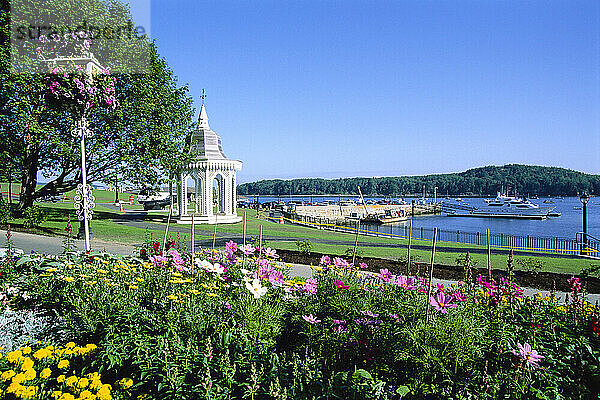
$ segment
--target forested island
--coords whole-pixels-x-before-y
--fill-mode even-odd
[[[595,194],[600,193],[600,175],[593,175],[563,168],[514,164],[500,166],[488,166],[471,169],[460,173],[438,174],[419,176],[342,178],[336,179],[306,178],[286,180],[276,179],[259,181],[238,185],[238,195],[288,195],[292,194],[313,195],[357,195],[357,186],[360,186],[365,196],[381,196],[400,197],[423,194],[423,186],[430,196],[437,185],[437,196],[491,196],[502,190],[514,194],[530,196],[574,196],[584,192]]]

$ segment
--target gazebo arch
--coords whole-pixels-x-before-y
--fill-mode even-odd
[[[216,133],[210,129],[204,104],[202,104],[197,130],[193,133],[190,150],[194,157],[193,161],[180,168],[178,180],[178,223],[188,224],[192,222],[192,215],[188,212],[187,177],[190,176],[194,179],[195,185],[194,195],[196,202],[194,209],[194,220],[198,223],[233,223],[241,221],[241,217],[237,216],[236,172],[241,170],[242,161],[227,159],[222,150],[221,139]],[[213,181],[218,180],[218,190],[216,196],[213,192]],[[216,214],[213,209],[215,199],[219,205]]]

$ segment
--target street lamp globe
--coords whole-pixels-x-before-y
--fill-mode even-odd
[[[584,206],[585,205],[589,202],[590,196],[586,193],[588,192],[584,192],[580,197],[580,200]]]

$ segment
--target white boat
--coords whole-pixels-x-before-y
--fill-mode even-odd
[[[535,219],[546,219],[555,207],[541,207],[524,198],[513,197],[504,195],[498,192],[496,199],[484,199],[486,206],[479,208],[475,207],[471,210],[467,212],[463,211],[451,212],[447,214],[450,216],[463,216],[486,217],[522,218]]]

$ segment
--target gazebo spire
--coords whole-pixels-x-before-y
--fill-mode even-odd
[[[199,129],[203,129],[210,130],[209,124],[208,122],[208,118],[204,104],[202,104],[199,118],[198,127]]]

